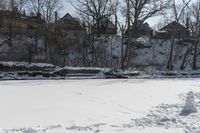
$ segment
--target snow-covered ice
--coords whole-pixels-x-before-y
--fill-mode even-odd
[[[100,80],[95,79],[91,80],[68,80],[34,81],[0,81],[0,133],[81,133],[146,133],[195,133],[200,131],[200,115],[199,111],[200,105],[200,79],[132,79]],[[195,107],[197,108],[197,112],[186,116],[179,115],[184,106],[187,95],[191,90],[193,92],[195,99]]]

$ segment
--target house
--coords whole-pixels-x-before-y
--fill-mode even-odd
[[[138,29],[135,31],[134,30],[133,26],[131,26],[131,31],[130,29],[131,33],[131,36],[135,38],[140,38],[138,37],[146,36],[150,38],[153,34],[153,30],[149,25],[148,23],[145,23],[141,24],[137,24],[140,25]],[[128,29],[125,34],[128,35]],[[138,22],[141,23],[141,21]]]
[[[116,24],[112,24],[114,23],[107,17],[105,16],[101,18],[100,21],[100,31],[99,31],[101,35],[113,35],[117,34],[117,28]],[[94,24],[92,27],[92,32],[93,34],[97,34],[97,24]]]
[[[57,17],[56,20],[56,24],[61,26],[63,28],[61,29],[56,29],[59,30],[63,30],[67,32],[68,31],[73,31],[71,30],[76,31],[78,31],[83,30],[83,29],[79,20],[79,19],[72,17],[68,12],[65,16],[64,14],[64,18],[63,16],[60,20],[57,21]]]
[[[0,31],[3,33],[7,32],[9,28],[9,25],[13,26],[12,27],[12,32],[16,34],[25,34],[29,36],[33,36],[35,33],[37,28],[40,29],[44,29],[46,23],[44,19],[42,19],[41,14],[34,15],[30,16],[27,16],[24,12],[24,14],[19,13],[17,8],[12,11],[8,10],[1,10],[0,13]]]
[[[46,25],[46,21],[42,18],[40,13],[39,13],[36,15],[28,16],[24,14],[21,15],[21,18],[24,24],[25,23],[26,24],[26,28],[29,29],[34,29],[38,27],[36,26],[45,26]]]
[[[58,20],[57,15],[56,13],[55,18],[55,23],[53,23],[53,32],[56,34],[62,35],[63,37],[68,38],[73,40],[77,40],[78,36],[79,38],[83,38],[84,32],[84,30],[79,19],[72,17],[68,12],[67,14],[62,17],[62,18]]]
[[[189,27],[186,27],[175,21],[174,21],[170,23],[159,30],[160,31],[155,32],[154,37],[154,38],[161,39],[169,39],[173,37],[177,39],[181,39],[190,38],[190,34]]]
[[[151,37],[153,33],[153,29],[150,27],[148,23],[143,23],[138,30],[137,33],[142,36],[142,35],[145,36],[143,35]]]
[[[152,36],[153,30],[149,25],[147,22],[142,24],[141,24],[137,30],[137,34],[134,34],[134,33],[135,32],[130,32],[133,33],[133,34],[132,36],[136,36],[137,38],[142,36],[146,36],[151,37]],[[140,24],[140,21],[139,22]]]

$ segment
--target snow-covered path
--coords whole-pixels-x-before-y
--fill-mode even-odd
[[[0,81],[0,133],[65,133],[99,133],[131,133],[135,132],[142,133],[168,132],[166,133],[179,132],[195,132],[200,131],[200,114],[199,112],[186,116],[179,116],[187,92],[192,91],[195,93],[196,103],[198,110],[200,109],[200,79],[165,79],[145,80],[147,79],[133,80],[122,79],[120,80],[68,80],[46,81]]]

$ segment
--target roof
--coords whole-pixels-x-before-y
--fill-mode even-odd
[[[37,21],[38,19],[40,23],[45,23],[45,21],[41,16],[41,14],[39,14],[35,16],[27,16],[26,14],[22,14],[18,12],[16,13],[18,13],[17,17],[24,20],[28,20],[34,22],[33,20]],[[11,16],[13,12],[9,10],[0,10],[0,15],[7,16]]]
[[[80,24],[80,23],[79,19],[73,17],[68,13],[62,17],[61,20],[58,20],[62,22],[64,21],[64,23],[71,24],[81,25]]]
[[[106,17],[102,17],[100,21],[104,26],[110,25],[108,26],[111,27],[115,28],[115,24],[114,26],[113,22],[111,22],[111,20]]]
[[[162,30],[160,31],[167,30],[188,30],[188,29],[179,23],[175,21],[171,22],[173,23],[170,23],[159,30]]]
[[[74,19],[68,12],[67,14],[62,17],[61,19],[68,19],[66,20]]]
[[[108,17],[104,16],[103,17],[102,16],[100,20],[101,26],[102,26],[106,27],[110,29],[116,29],[116,26],[115,25]],[[97,25],[97,23],[96,23],[92,26],[96,27]]]

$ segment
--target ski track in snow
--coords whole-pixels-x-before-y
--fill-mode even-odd
[[[142,129],[152,127],[162,127],[166,129],[173,128],[183,128],[185,132],[186,133],[199,133],[200,131],[200,126],[196,126],[200,124],[200,114],[199,112],[191,114],[188,116],[181,116],[179,115],[184,105],[178,104],[171,105],[167,104],[159,104],[161,105],[152,108],[146,116],[142,118],[133,119],[129,120],[132,122],[119,125],[108,125],[105,123],[101,123],[85,126],[79,126],[74,124],[74,125],[69,127],[58,124],[59,125],[53,125],[43,128],[40,126],[34,127],[36,128],[30,127],[26,127],[15,129],[0,129],[0,133],[46,133],[56,129],[63,129],[67,131],[74,131],[92,133],[97,133],[103,131],[103,128],[107,126],[110,128],[113,128],[113,130],[119,132],[123,130],[121,129],[131,128],[135,128]],[[195,93],[196,102],[196,106],[200,111],[200,93]],[[128,111],[129,112],[134,112],[134,111],[122,105],[118,104],[120,107]],[[180,99],[185,100],[186,94],[180,94],[179,97]],[[90,98],[93,102],[97,102],[96,100],[100,101],[100,99],[93,98],[88,96],[84,96]],[[77,94],[85,95],[77,91]]]
[[[155,107],[151,110],[149,112],[145,117],[136,119],[131,119],[131,122],[128,124],[122,124],[121,127],[128,128],[146,128],[155,126],[159,127],[163,127],[167,129],[172,128],[183,128],[185,132],[186,133],[200,133],[200,112],[189,114],[191,115],[185,116],[181,116],[180,113],[183,108],[183,105],[181,104],[176,104],[172,105],[166,104],[162,104],[160,105]],[[195,93],[196,103],[197,104],[195,104],[198,110],[200,110],[200,93]],[[184,101],[186,97],[186,94],[180,94],[179,97],[181,99]]]
[[[181,128],[186,133],[200,133],[200,93],[198,92],[194,92],[196,106],[198,110],[197,113],[194,113],[187,116],[180,116],[180,113],[183,107],[183,104],[161,104],[157,106],[153,107],[148,111],[146,116],[139,118],[133,118],[135,119],[130,118],[130,122],[128,123],[123,123],[119,125],[110,124],[106,123],[98,123],[86,126],[79,125],[75,123],[74,121],[72,126],[57,124],[58,125],[52,125],[45,127],[39,126],[41,125],[34,127],[25,127],[9,129],[0,129],[0,133],[48,133],[52,131],[58,133],[60,132],[55,130],[62,130],[67,133],[69,132],[92,133],[100,133],[105,131],[105,129],[110,129],[115,132],[120,132],[127,129],[147,129],[153,127],[160,127],[165,129],[176,128]],[[92,102],[99,104],[106,104],[114,106],[117,106],[122,109],[121,113],[136,113],[134,110],[126,106],[116,102],[112,101],[106,101],[106,100],[94,97],[87,94],[78,89],[77,89],[73,91],[75,93],[81,97],[83,97]],[[178,95],[179,99],[184,103],[186,97],[186,93],[182,93]],[[109,85],[114,83],[118,81],[113,81],[111,82],[104,82],[104,86],[109,84]],[[190,86],[200,87],[199,85],[192,85]],[[129,83],[136,82],[134,81],[133,81]],[[125,82],[127,81],[123,81],[121,82]],[[142,82],[144,81],[140,81],[138,82]],[[6,85],[8,84],[4,84],[2,85]],[[11,84],[14,85],[16,84]]]

